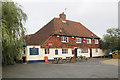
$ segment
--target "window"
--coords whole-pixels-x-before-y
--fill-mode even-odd
[[[49,49],[45,49],[45,54],[49,54]]]
[[[68,42],[68,37],[62,36],[62,42]]]
[[[98,53],[98,49],[95,49],[95,52]]]
[[[55,50],[55,55],[58,55],[58,50]]]
[[[98,44],[98,39],[95,39],[95,44]]]
[[[102,53],[104,53],[104,50],[102,50]]]
[[[91,39],[87,39],[87,44],[91,44]]]
[[[72,55],[76,54],[75,53],[75,50],[72,50]]]
[[[88,53],[88,49],[81,49],[81,53]]]
[[[76,38],[76,43],[81,43],[81,38]]]
[[[38,48],[30,48],[30,55],[38,55],[39,53],[39,52]]]
[[[62,49],[62,54],[68,54],[68,49]]]

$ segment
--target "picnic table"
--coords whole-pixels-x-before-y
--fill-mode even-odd
[[[52,63],[56,64],[63,63],[62,57],[60,56],[55,56],[53,62]]]

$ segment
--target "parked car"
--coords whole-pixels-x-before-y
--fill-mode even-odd
[[[109,53],[109,57],[112,58],[112,54],[114,53],[110,52]]]

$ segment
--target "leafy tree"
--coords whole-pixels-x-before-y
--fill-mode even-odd
[[[110,51],[119,50],[120,50],[120,43],[119,45],[120,41],[120,35],[119,37],[120,32],[120,29],[118,28],[109,28],[111,29],[107,29],[107,34],[103,35],[103,38],[101,42],[101,47],[102,49],[106,49]]]
[[[14,60],[17,59],[18,61],[19,57],[17,57],[21,55],[21,51],[23,47],[23,41],[24,41],[22,36],[23,36],[25,32],[25,28],[23,26],[27,19],[27,15],[23,12],[21,8],[22,8],[22,6],[16,3],[12,2],[11,2],[6,1],[2,2],[2,28],[1,26],[2,32],[2,63],[5,64],[14,64]]]

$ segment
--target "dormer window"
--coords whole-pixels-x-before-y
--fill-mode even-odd
[[[95,44],[98,44],[98,39],[95,39]]]
[[[76,43],[81,43],[81,38],[76,37]]]
[[[61,37],[62,39],[61,38],[62,42],[68,42],[68,37],[64,36]]]
[[[91,39],[87,39],[87,44],[91,44]]]

